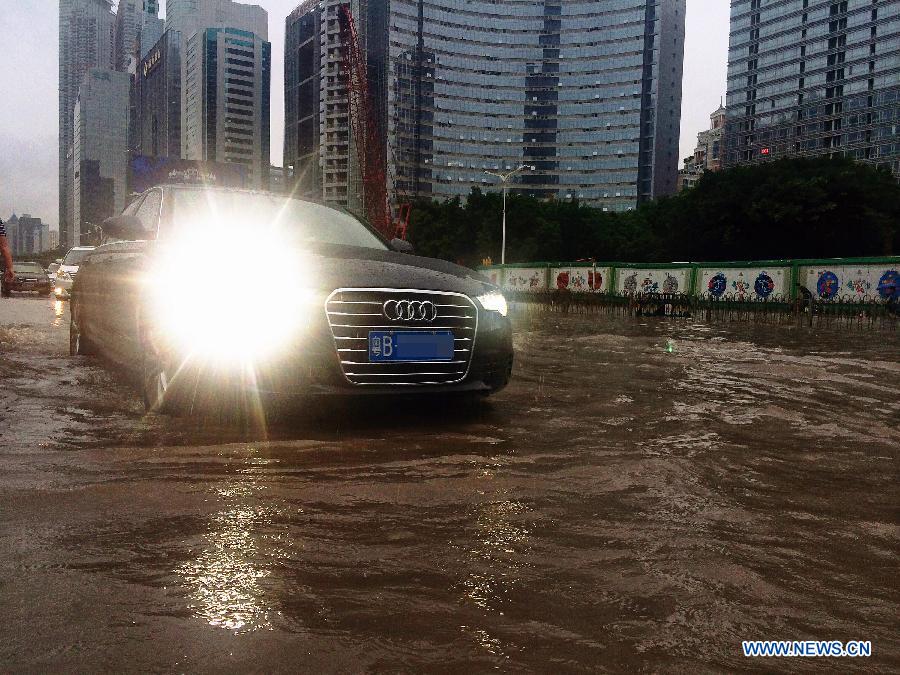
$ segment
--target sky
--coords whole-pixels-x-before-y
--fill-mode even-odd
[[[58,134],[58,1],[22,2],[15,0],[0,0],[0,21],[5,35],[18,37],[4,42],[2,65],[0,69],[0,218],[6,219],[12,213],[29,213],[56,227],[58,204],[57,138]],[[730,3],[726,0],[687,0],[687,22],[680,151],[681,158],[692,154],[698,132],[708,127],[710,113],[717,108],[725,93]],[[283,73],[284,19],[300,0],[256,0],[269,14],[269,38],[272,43],[272,75],[271,132],[272,164],[280,166],[283,140]]]

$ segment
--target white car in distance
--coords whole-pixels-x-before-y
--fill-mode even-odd
[[[54,294],[59,299],[67,299],[81,263],[94,248],[94,247],[81,246],[70,249],[62,261],[56,272],[56,280],[54,286]]]

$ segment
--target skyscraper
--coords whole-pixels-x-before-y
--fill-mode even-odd
[[[239,164],[246,168],[251,186],[268,187],[270,142],[271,46],[267,39],[267,13],[260,6],[239,4],[230,0],[170,0],[167,9],[167,30],[181,34],[182,93],[181,134],[182,156],[186,159]]]
[[[344,51],[341,41],[338,11],[342,4],[348,4],[356,20],[363,49],[378,44],[369,34],[367,18],[370,14],[368,0],[307,0],[293,11],[286,22],[285,63],[285,133],[284,166],[294,166],[293,174],[297,189],[307,193],[316,193],[327,201],[358,211],[362,210],[362,186],[354,140],[351,136],[346,81],[342,72]],[[369,79],[383,82],[384,62],[370,49],[366,54]],[[378,124],[384,129],[386,97],[383,90],[370,90],[377,104]],[[387,38],[387,26],[379,24],[373,27]],[[381,3],[381,17],[385,15],[385,3]]]
[[[717,171],[722,168],[724,127],[726,116],[726,108],[721,104],[710,116],[710,127],[698,133],[697,142],[693,155],[683,160],[683,169],[679,171],[678,182],[678,189],[680,190],[694,186],[701,176],[708,171]]]
[[[181,70],[180,33],[167,31],[140,61],[134,79],[133,97],[135,113],[131,134],[133,155],[137,156],[181,158]]]
[[[60,0],[59,5],[59,217],[60,244],[69,246],[74,236],[73,213],[73,177],[69,170],[74,133],[74,110],[79,88],[87,71],[93,67],[111,68],[114,64],[113,40],[115,16],[111,13],[111,0]]]
[[[781,0],[777,2],[754,0],[732,0],[726,127],[726,165],[732,165],[771,160],[791,156],[844,156],[887,167],[900,175],[900,3],[896,0]]]
[[[323,13],[321,0],[307,0],[286,17],[285,46],[285,126],[283,164],[287,171],[292,170],[293,182],[299,194],[316,195],[321,196],[322,184],[322,168],[319,161],[320,153],[320,108],[319,101],[322,76],[321,26]]]
[[[117,70],[128,71],[130,62],[142,58],[149,50],[162,36],[164,25],[164,21],[158,17],[158,0],[119,0],[115,21],[114,61]],[[137,58],[133,57],[137,47]]]
[[[156,15],[146,12],[141,15],[142,25],[138,36],[139,48],[138,58],[142,59],[146,57],[150,50],[161,38],[165,31],[165,21]]]
[[[14,212],[5,222],[4,224],[7,234],[11,251],[13,256],[17,255],[18,247],[18,217]]]
[[[126,206],[127,190],[129,93],[130,79],[127,73],[98,68],[86,72],[74,110],[73,177],[74,226],[70,243],[74,247],[85,242],[85,237],[104,220],[120,212]]]
[[[26,213],[17,219],[13,226],[15,230],[11,242],[11,249],[14,256],[29,256],[50,249],[50,233],[49,226],[43,223],[40,217],[34,217]]]
[[[266,11],[258,5],[238,3],[233,0],[168,0],[166,4],[166,23],[167,29],[180,32],[185,40],[201,29],[230,27],[247,30],[267,39],[268,16]]]
[[[516,3],[515,10],[488,0],[455,1],[395,0],[388,4],[361,0],[352,4],[367,60],[373,106],[384,134],[392,190],[399,196],[465,196],[473,186],[488,187],[494,182],[485,172],[510,170],[524,164],[535,169],[524,172],[515,190],[543,198],[578,199],[611,210],[626,210],[643,200],[674,192],[677,177],[684,33],[684,0],[609,0],[603,4],[587,0],[530,0]],[[309,71],[309,50],[300,50],[290,38],[286,42],[286,89],[297,91],[297,106],[286,100],[286,128],[299,128],[299,111],[317,107],[326,115],[320,120],[319,157],[325,198],[354,190],[352,151],[341,166],[341,159],[352,142],[340,96],[339,52],[334,47],[339,32],[334,0],[301,4],[292,16],[294,22],[319,11],[319,70],[323,83],[312,105],[303,101],[314,88],[300,88],[299,76]],[[287,164],[301,155],[289,147],[285,154]]]

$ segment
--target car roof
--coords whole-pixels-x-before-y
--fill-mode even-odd
[[[212,185],[188,184],[170,183],[172,184],[161,184],[153,187],[168,190],[176,189],[189,190],[198,190],[213,191],[234,192],[276,195],[280,194],[265,190]]]
[[[319,198],[311,198],[307,196],[290,193],[275,192],[270,190],[253,189],[210,185],[171,183],[163,183],[152,187],[130,198],[132,203],[140,197],[154,189],[160,189],[164,191],[185,190],[199,190],[246,194],[251,195],[263,195],[277,198],[294,200],[326,207],[349,215],[363,222],[366,227],[378,237],[388,243],[382,234],[368,222],[363,214],[356,213],[336,203],[331,203]]]
[[[305,195],[294,194],[258,189],[242,188],[223,186],[173,183],[171,184],[160,184],[148,189],[144,192],[148,192],[153,189],[161,189],[165,191],[178,190],[211,191],[233,193],[239,193],[251,195],[262,195],[285,199],[292,199],[336,208],[337,204],[330,204],[320,199],[315,199]]]

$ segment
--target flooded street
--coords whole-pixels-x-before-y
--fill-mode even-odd
[[[661,672],[832,669],[886,673],[900,670],[898,551],[900,547],[900,334],[622,318],[528,314],[517,319],[515,372],[510,387],[479,407],[455,410],[440,406],[357,406],[283,418],[262,434],[190,419],[145,415],[134,386],[96,360],[68,357],[68,307],[43,298],[0,300],[0,663],[9,671],[160,670],[164,671]],[[745,659],[740,641],[749,639],[872,640],[872,659]]]

